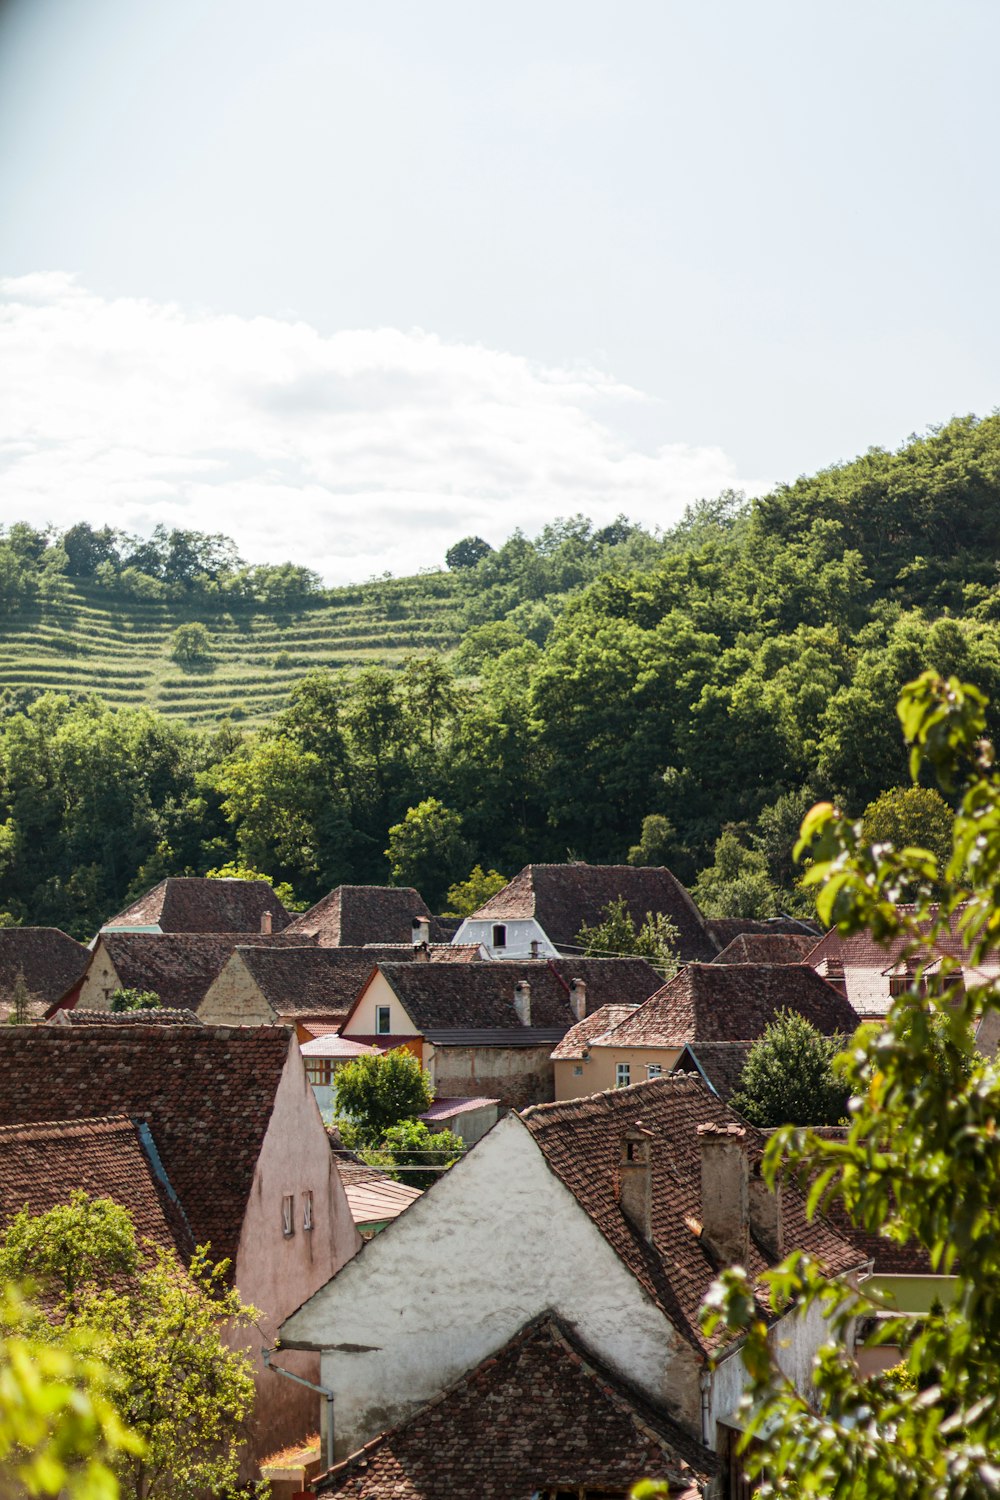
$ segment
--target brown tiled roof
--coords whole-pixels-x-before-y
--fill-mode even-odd
[[[579,1059],[594,1040],[617,1027],[626,1017],[632,1014],[636,1007],[631,1005],[612,1005],[603,1006],[572,1026],[551,1054],[553,1061]]]
[[[699,1350],[709,1347],[698,1325],[698,1310],[719,1269],[687,1220],[702,1221],[701,1158],[697,1127],[704,1123],[725,1124],[739,1120],[698,1078],[675,1074],[600,1094],[526,1109],[521,1116],[555,1174],[566,1184],[627,1267],[684,1337]],[[633,1225],[618,1203],[617,1184],[622,1134],[638,1123],[652,1135],[652,1245]],[[821,1259],[829,1274],[840,1274],[859,1265],[861,1257],[820,1217],[807,1221],[804,1198],[793,1185],[783,1192],[784,1238],[786,1249],[801,1248]],[[755,1242],[751,1244],[748,1271],[757,1279],[770,1263]],[[746,1125],[755,1153],[763,1149],[764,1137]]]
[[[531,1322],[500,1349],[400,1425],[384,1433],[314,1483],[317,1493],[346,1495],[365,1500],[453,1500],[460,1495],[481,1500],[521,1500],[551,1489],[622,1496],[642,1476],[668,1480],[672,1491],[683,1491],[718,1468],[716,1459],[666,1415],[605,1368],[550,1314]]]
[[[742,935],[794,935],[811,936],[814,941],[820,936],[820,929],[811,921],[790,917],[777,917],[765,919],[735,918],[706,918],[706,926],[713,941],[720,951],[736,938]]]
[[[672,1071],[676,1073],[691,1072],[700,1074],[724,1103],[728,1103],[738,1084],[752,1046],[750,1041],[731,1042],[699,1042],[685,1045]]]
[[[669,1047],[708,1041],[755,1040],[783,1008],[805,1015],[823,1034],[853,1034],[860,1020],[843,996],[806,964],[784,965],[690,964],[616,1028],[608,1043],[617,1047],[634,1046]]]
[[[292,919],[292,930],[310,935],[323,946],[362,946],[366,944],[411,943],[413,934],[412,922],[415,917],[430,918],[431,914],[423,899],[414,888],[341,885],[337,887],[306,912]]]
[[[635,924],[641,925],[647,913],[666,914],[679,928],[681,959],[711,958],[717,949],[691,896],[665,867],[601,866],[582,864],[528,865],[472,915],[473,920],[499,921],[535,918],[553,944],[562,951],[579,951],[579,929],[599,923],[609,903],[624,897]]]
[[[345,1018],[367,979],[381,960],[390,958],[397,962],[412,962],[412,950],[370,947],[270,947],[241,945],[235,950],[276,1016],[327,1015]]]
[[[740,964],[753,963],[782,964],[802,963],[815,946],[816,941],[814,935],[763,933],[759,934],[741,934],[731,940],[714,961],[719,964],[734,963]]]
[[[156,934],[105,931],[100,934],[99,943],[104,945],[123,987],[155,992],[167,1008],[196,1010],[207,990],[237,946],[283,946],[289,941],[284,934],[270,936],[247,934],[178,933]]]
[[[421,1190],[407,1184],[395,1181],[385,1172],[367,1165],[345,1160],[338,1157],[335,1161],[355,1225],[370,1224],[395,1219],[421,1195]]]
[[[51,1019],[53,1024],[132,1026],[137,1024],[162,1026],[191,1025],[202,1025],[196,1013],[188,1009],[168,1009],[162,1008],[116,1013],[107,1011],[72,1009],[64,1008],[57,1010]]]
[[[0,1126],[0,1230],[6,1230],[14,1216],[25,1206],[35,1216],[70,1201],[73,1192],[81,1188],[92,1198],[108,1198],[130,1212],[137,1235],[179,1255],[186,1265],[195,1246],[179,1207],[162,1175],[158,1176],[143,1143],[144,1126],[124,1116]]]
[[[178,1196],[197,1244],[210,1242],[214,1259],[235,1258],[253,1176],[292,1039],[286,1028],[261,1027],[233,1029],[198,1026],[66,1026],[0,1027],[0,1125],[84,1119],[99,1115],[145,1116],[166,1175]]]
[[[60,999],[72,985],[80,979],[90,960],[90,950],[57,928],[35,927],[0,928],[0,1022],[5,1022],[13,999],[13,989],[19,972],[23,972],[27,987],[35,1002],[31,1011],[40,1013],[44,1007]]]
[[[105,925],[109,927],[158,925],[163,932],[182,933],[260,933],[262,915],[271,913],[273,932],[281,931],[289,922],[291,917],[267,882],[235,879],[209,879],[201,877],[170,877],[161,882]]]
[[[453,944],[449,942],[433,942],[425,946],[411,943],[371,944],[364,945],[366,950],[376,949],[388,962],[395,958],[405,959],[410,956],[415,959],[425,951],[428,959],[433,962],[464,963],[482,961],[480,945],[475,943],[461,944]]]

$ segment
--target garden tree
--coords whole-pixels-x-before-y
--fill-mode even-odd
[[[447,892],[445,915],[452,917],[467,917],[508,884],[508,878],[493,869],[484,871],[480,864],[476,864],[466,879],[451,886]]]
[[[221,1496],[236,1494],[242,1424],[253,1404],[254,1384],[246,1354],[222,1340],[223,1323],[229,1338],[250,1327],[258,1314],[223,1284],[225,1266],[212,1266],[200,1249],[185,1272],[168,1252],[147,1242],[138,1244],[129,1212],[114,1203],[75,1192],[70,1203],[33,1217],[25,1209],[15,1217],[0,1241],[0,1277],[31,1278],[46,1306],[27,1326],[32,1338],[60,1350],[82,1335],[115,1377],[109,1396],[123,1425],[141,1441],[112,1459],[122,1495],[137,1500],[198,1500],[207,1492]]]
[[[576,937],[586,957],[616,957],[633,955],[646,957],[666,981],[677,973],[679,962],[677,954],[679,935],[677,927],[666,914],[647,912],[642,924],[637,928],[624,896],[610,902],[603,908],[600,921],[592,926],[583,925]]]
[[[776,915],[779,907],[778,893],[768,873],[766,859],[763,853],[747,847],[733,828],[726,828],[715,844],[714,863],[700,873],[692,891],[695,901],[707,917],[738,917],[762,919]]]
[[[109,1000],[109,1010],[114,1013],[120,1013],[158,1009],[162,1004],[160,997],[156,992],[124,987],[115,990]]]
[[[280,902],[289,911],[305,910],[305,903],[297,902],[291,886],[283,882],[276,883],[269,875],[235,861],[231,861],[222,866],[207,870],[205,878],[263,882],[271,885]]]
[[[427,798],[408,810],[403,821],[389,829],[389,843],[385,852],[390,864],[391,882],[396,885],[412,886],[421,892],[433,911],[439,906],[451,882],[469,858],[469,847],[461,832],[461,816],[434,798]]]
[[[31,1019],[31,995],[26,980],[23,969],[19,968],[17,972],[11,994],[11,1010],[8,1017],[9,1024],[23,1025],[29,1023]]]
[[[433,1132],[420,1120],[408,1119],[389,1127],[382,1136],[378,1146],[364,1152],[365,1160],[374,1165],[385,1167],[394,1177],[410,1186],[423,1190],[431,1186],[438,1176],[464,1154],[465,1146],[463,1139],[450,1131]]]
[[[783,1125],[836,1125],[846,1118],[848,1089],[834,1068],[834,1060],[847,1045],[847,1037],[823,1035],[810,1021],[796,1011],[781,1011],[751,1048],[730,1105],[754,1125],[765,1129]]]
[[[1000,777],[986,729],[986,699],[976,688],[926,672],[902,691],[899,709],[914,779],[931,767],[945,792],[959,798],[947,864],[925,849],[868,843],[862,828],[830,803],[819,803],[805,818],[797,852],[813,859],[807,873],[822,920],[847,934],[867,929],[880,941],[903,939],[915,973],[910,987],[895,998],[883,1029],[861,1029],[845,1058],[844,1073],[852,1094],[846,1139],[830,1141],[808,1130],[780,1129],[766,1148],[762,1172],[772,1187],[783,1168],[810,1183],[809,1210],[836,1202],[859,1227],[925,1248],[936,1271],[954,1276],[954,1301],[946,1310],[937,1303],[916,1325],[894,1317],[880,1321],[879,1338],[904,1348],[902,1379],[863,1380],[844,1344],[848,1322],[882,1308],[843,1283],[826,1281],[819,1264],[795,1252],[753,1288],[741,1267],[725,1272],[708,1299],[703,1321],[710,1335],[723,1323],[740,1335],[749,1384],[741,1403],[747,1472],[760,1478],[759,1496],[823,1496],[838,1500],[890,1500],[931,1496],[946,1500],[995,1494],[1000,1475],[1000,1164],[996,1149],[996,1122],[1000,1109],[1000,1064],[974,1053],[978,1022],[1000,1009],[1000,985],[991,980],[966,984],[959,958],[938,959],[938,940],[957,926],[970,953],[966,969],[974,972],[1000,936]],[[773,1305],[822,1310],[831,1337],[816,1355],[808,1401],[777,1368],[759,1309],[770,1299]],[[917,893],[913,907],[897,905],[901,888]]]
[[[907,787],[897,787],[884,792],[865,808],[862,818],[864,838],[871,843],[890,843],[899,848],[918,846],[931,851],[940,864],[946,864],[950,856],[953,815],[948,805],[938,792],[931,788],[914,785]]]
[[[635,866],[667,866],[670,849],[676,840],[674,830],[669,820],[661,814],[650,814],[643,818],[639,843],[630,847],[628,854],[628,864]]]
[[[338,1069],[336,1075],[336,1103],[338,1112],[348,1117],[337,1122],[346,1142],[349,1136],[365,1146],[377,1146],[390,1128],[404,1121],[415,1120],[434,1100],[429,1076],[412,1053],[398,1049],[382,1054],[366,1054]]]
[[[190,622],[179,626],[175,629],[171,638],[170,654],[175,661],[185,666],[196,665],[203,665],[211,660],[211,636],[206,626],[199,622]]]
[[[490,554],[493,550],[489,543],[477,536],[469,536],[452,545],[445,554],[445,560],[449,569],[472,568],[483,558]]]

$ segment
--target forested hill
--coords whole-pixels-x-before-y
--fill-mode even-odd
[[[874,452],[746,504],[732,494],[691,508],[679,527],[654,537],[622,521],[598,531],[578,517],[492,550],[472,539],[451,549],[449,570],[329,592],[301,568],[245,568],[225,539],[164,532],[145,542],[79,526],[59,538],[14,525],[0,542],[4,715],[0,729],[0,908],[12,918],[88,934],[130,894],[168,873],[201,872],[236,859],[289,882],[307,900],[340,881],[386,881],[391,844],[398,880],[419,884],[432,904],[477,862],[509,874],[531,858],[668,862],[710,909],[768,912],[801,902],[787,855],[801,811],[817,795],[834,795],[860,815],[880,793],[907,781],[893,705],[900,685],[928,665],[972,679],[1000,704],[1000,418],[958,420],[891,453]],[[78,690],[102,687],[118,709]]]

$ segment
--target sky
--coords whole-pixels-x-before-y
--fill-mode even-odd
[[[301,561],[334,583],[440,565],[450,543],[472,532],[493,541],[580,511],[602,524],[621,512],[649,526],[670,526],[688,502],[732,486],[754,494],[962,413],[994,410],[1000,388],[1000,196],[996,192],[1000,10],[993,0],[756,0],[503,0],[170,0],[7,0],[0,4],[0,519],[66,526],[81,518],[146,533],[158,522],[232,534],[249,561]]]

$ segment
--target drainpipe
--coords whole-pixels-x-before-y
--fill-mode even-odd
[[[699,1383],[701,1398],[701,1409],[702,1441],[705,1447],[711,1448],[710,1436],[710,1404],[713,1380],[711,1370],[705,1366],[700,1372]]]
[[[334,1392],[330,1389],[312,1382],[305,1378],[272,1363],[273,1355],[278,1351],[264,1347],[261,1351],[265,1368],[304,1386],[322,1395],[326,1401],[326,1452],[327,1470],[332,1469],[334,1465],[334,1437],[333,1412]]]

